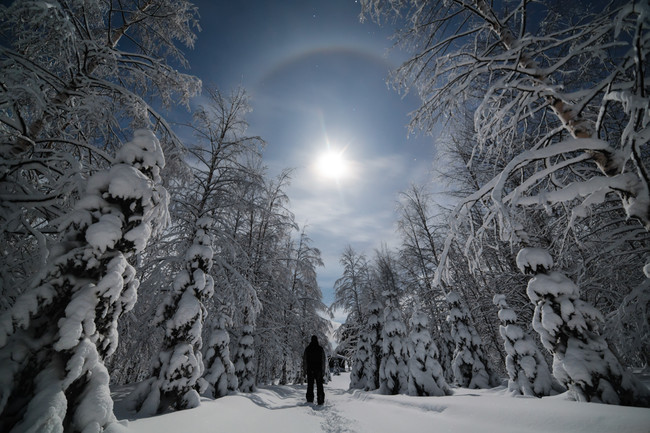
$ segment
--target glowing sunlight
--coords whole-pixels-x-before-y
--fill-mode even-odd
[[[319,175],[326,178],[338,180],[346,176],[348,169],[348,164],[343,155],[343,151],[338,151],[331,149],[319,155],[316,165],[316,169]]]

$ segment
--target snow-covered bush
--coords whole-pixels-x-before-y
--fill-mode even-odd
[[[530,254],[524,249],[517,256],[518,266],[535,275],[528,283],[527,294],[529,298],[535,305],[533,320],[533,328],[539,333],[543,346],[553,354],[553,374],[558,381],[572,392],[578,401],[599,402],[611,404],[638,405],[650,405],[648,391],[631,374],[623,368],[599,332],[598,326],[603,320],[602,314],[587,302],[581,300],[578,287],[563,272],[551,271],[541,264],[537,254]]]
[[[102,361],[115,351],[118,341],[117,326],[120,316],[131,309],[136,301],[139,282],[129,261],[135,254],[143,251],[153,230],[167,222],[167,192],[161,187],[159,174],[165,163],[161,147],[153,132],[138,129],[133,139],[119,150],[111,167],[95,173],[88,179],[85,192],[71,213],[62,221],[63,240],[51,249],[48,264],[31,289],[27,290],[0,319],[0,430],[4,432],[43,431],[71,431],[100,432],[116,426],[109,386],[109,375]]]
[[[218,398],[237,390],[238,384],[234,366],[230,358],[230,349],[229,349],[230,337],[227,328],[232,325],[232,321],[228,314],[224,311],[219,311],[218,315],[215,319],[214,324],[207,342],[207,350],[205,358],[205,372],[203,378],[202,393],[213,398]]]
[[[418,396],[437,396],[450,395],[452,392],[445,380],[442,369],[438,360],[439,355],[437,347],[432,339],[428,326],[428,318],[426,314],[416,311],[413,315],[410,321],[411,330],[410,337],[408,369],[408,394]]]
[[[385,294],[385,302],[382,332],[382,343],[381,362],[379,368],[379,378],[380,382],[379,391],[383,394],[403,394],[407,392],[408,388],[408,368],[406,363],[408,358],[407,337],[407,332],[397,298],[396,293],[388,290]]]
[[[498,314],[501,324],[499,330],[504,342],[506,354],[506,369],[509,375],[508,390],[514,393],[538,397],[550,395],[553,390],[553,379],[545,359],[538,349],[534,340],[522,327],[517,324],[517,314],[508,306],[505,295],[499,294],[494,296],[493,301],[499,308]]]
[[[452,362],[452,368],[456,385],[467,388],[487,388],[496,384],[496,380],[490,372],[487,359],[483,351],[480,337],[471,321],[469,313],[463,304],[458,293],[452,291],[446,297],[449,307],[449,314],[447,320],[451,327],[451,335],[455,342],[454,356]]]
[[[185,253],[184,262],[185,266],[175,277],[170,292],[158,308],[154,324],[164,326],[165,333],[161,350],[151,378],[141,384],[132,395],[133,403],[140,414],[151,415],[173,409],[184,409],[198,406],[200,402],[198,391],[198,380],[202,377],[204,368],[201,353],[202,341],[201,336],[206,313],[205,303],[212,296],[214,287],[213,278],[208,274],[212,266],[212,238],[209,231],[213,222],[211,217],[201,217],[195,223],[196,227],[192,244]]]

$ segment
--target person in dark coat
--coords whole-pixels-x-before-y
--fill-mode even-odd
[[[307,376],[307,389],[306,398],[308,403],[313,403],[314,397],[313,385],[315,380],[317,388],[317,404],[321,406],[324,402],[324,392],[323,383],[325,371],[325,364],[326,362],[324,349],[319,345],[317,337],[315,335],[311,337],[311,341],[304,351],[303,362],[303,367]]]

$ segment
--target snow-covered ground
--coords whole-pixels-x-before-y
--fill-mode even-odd
[[[454,389],[454,395],[445,397],[386,396],[356,390],[348,392],[349,374],[344,373],[325,385],[326,403],[322,406],[307,404],[304,397],[306,386],[263,386],[256,393],[232,395],[215,400],[203,399],[200,407],[193,409],[147,418],[135,419],[123,410],[122,399],[129,388],[122,388],[114,393],[116,415],[121,419],[130,419],[127,426],[135,433],[237,433],[262,432],[271,433],[311,433],[321,432],[336,433],[353,432],[357,433],[408,432],[501,433],[539,433],[543,432],[564,433],[650,433],[650,409],[636,408],[590,403],[579,403],[567,400],[566,394],[539,399],[511,397],[504,388],[484,390]]]

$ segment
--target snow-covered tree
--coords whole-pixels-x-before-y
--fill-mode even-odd
[[[428,131],[438,130],[437,121],[457,118],[469,112],[471,120],[471,146],[462,150],[473,186],[460,200],[450,216],[450,230],[433,283],[444,284],[449,268],[455,265],[452,255],[455,244],[460,243],[459,251],[467,256],[473,272],[502,268],[511,273],[513,255],[499,246],[500,241],[520,246],[551,245],[565,270],[577,257],[584,266],[571,270],[573,280],[588,283],[581,286],[590,299],[598,299],[600,310],[621,309],[620,314],[609,315],[613,320],[633,312],[622,303],[632,289],[642,284],[643,277],[638,270],[647,262],[645,246],[650,238],[650,182],[647,146],[648,102],[647,58],[650,50],[648,1],[613,1],[606,5],[580,0],[560,5],[555,2],[461,0],[446,2],[421,2],[414,0],[363,0],[363,13],[382,20],[387,15],[399,15],[404,26],[397,35],[399,42],[413,51],[410,58],[392,75],[398,87],[417,90],[423,102],[414,115],[411,126]],[[509,256],[488,264],[480,257],[499,251]],[[638,342],[632,360],[642,359],[643,343]],[[503,287],[488,280],[484,287]]]
[[[406,393],[408,385],[408,380],[407,361],[408,357],[406,327],[403,320],[402,314],[393,296],[389,294],[386,297],[387,303],[384,309],[384,325],[382,328],[382,353],[381,362],[379,367],[380,379],[380,392],[384,394],[391,394]]]
[[[288,244],[288,262],[289,279],[287,299],[284,305],[284,328],[285,348],[291,352],[284,356],[282,377],[288,382],[290,378],[292,383],[303,378],[302,357],[306,341],[313,335],[317,335],[320,341],[328,341],[325,337],[329,324],[319,313],[325,313],[326,307],[322,301],[322,293],[317,280],[317,268],[323,265],[320,250],[312,246],[312,241],[303,226],[296,243],[292,239]]]
[[[422,303],[433,324],[440,333],[444,332],[444,326],[447,310],[443,288],[432,284],[434,275],[439,263],[439,255],[444,239],[439,236],[438,231],[444,221],[433,214],[433,202],[432,195],[425,187],[413,185],[406,191],[401,193],[398,208],[399,214],[398,227],[402,242],[400,249],[400,263],[403,270],[403,280],[407,291],[414,294]]]
[[[553,356],[553,374],[558,381],[572,392],[578,401],[597,402],[612,404],[637,405],[650,405],[650,392],[631,373],[622,367],[615,355],[610,350],[606,341],[599,333],[599,325],[603,320],[602,314],[587,302],[580,299],[579,287],[562,272],[552,271],[553,261],[548,251],[540,248],[524,248],[517,254],[517,264],[522,272],[533,275],[528,284],[527,295],[535,305],[533,328],[539,335],[544,346]]]
[[[347,313],[346,321],[336,332],[339,344],[337,349],[348,356],[352,355],[359,343],[365,322],[367,305],[371,300],[369,265],[364,254],[360,254],[347,244],[338,262],[343,268],[343,275],[334,283],[335,298],[329,310],[344,309]]]
[[[382,330],[383,326],[382,315],[383,308],[381,302],[377,300],[372,300],[368,306],[367,320],[364,333],[364,338],[367,342],[369,355],[367,362],[363,369],[363,376],[361,380],[364,384],[364,390],[368,391],[378,389],[380,385],[380,378],[379,369],[381,364],[382,350]]]
[[[532,338],[517,322],[517,314],[508,306],[505,295],[499,294],[494,296],[494,304],[499,307],[498,315],[501,322],[500,333],[503,339],[506,352],[506,369],[509,375],[508,390],[516,394],[539,397],[550,395],[553,390],[554,381],[545,359],[538,349],[536,343]]]
[[[167,105],[179,101],[185,104],[200,88],[200,80],[180,72],[170,65],[187,66],[179,46],[191,46],[195,38],[197,8],[185,0],[117,1],[82,0],[50,1],[19,0],[0,5],[0,31],[3,35],[0,53],[2,84],[0,104],[0,189],[4,198],[0,209],[0,296],[0,308],[8,308],[25,287],[30,285],[29,279],[46,265],[49,243],[58,243],[57,221],[70,211],[83,192],[84,178],[111,165],[115,151],[130,138],[132,128],[146,127],[157,132],[167,157],[166,171],[175,166],[177,158],[168,158],[173,153],[179,153],[182,146],[163,118],[148,101],[157,101]]]
[[[367,286],[369,282],[368,265],[365,255],[357,253],[350,245],[347,245],[339,260],[339,264],[343,267],[343,275],[334,283],[335,299],[332,305],[331,309],[341,308],[347,310],[349,315],[356,317],[357,322],[363,320],[364,316],[363,310],[368,301],[366,298],[368,294]]]
[[[448,384],[452,384],[455,380],[453,366],[452,368],[455,348],[455,342],[451,334],[451,326],[446,320],[440,327],[431,334],[439,350],[439,361],[443,370],[443,374],[445,379]]]
[[[257,176],[247,164],[248,159],[258,157],[263,141],[258,137],[246,135],[247,124],[245,117],[250,110],[246,92],[239,87],[226,95],[211,86],[204,90],[206,105],[197,108],[193,114],[193,122],[190,126],[194,134],[188,141],[186,156],[188,171],[182,178],[170,179],[170,211],[172,223],[165,232],[153,240],[148,254],[144,256],[141,265],[143,277],[139,301],[130,317],[123,324],[123,331],[129,338],[112,363],[117,383],[139,381],[150,376],[160,349],[163,345],[161,331],[150,327],[161,299],[165,299],[170,283],[184,266],[184,256],[192,244],[196,228],[196,221],[209,214],[214,222],[210,230],[213,253],[213,266],[210,272],[215,281],[215,302],[204,303],[209,315],[217,312],[217,308],[225,303],[235,306],[235,292],[246,285],[232,264],[238,260],[238,246],[233,238],[230,226],[231,218],[238,208],[248,205],[239,195],[238,185],[255,183]],[[204,338],[210,335],[206,331]]]
[[[623,299],[619,308],[609,314],[607,331],[604,335],[607,341],[616,348],[616,353],[628,360],[628,365],[648,365],[650,361],[650,321],[647,320],[650,315],[650,266],[645,266],[646,278]]]
[[[254,392],[256,389],[256,370],[254,360],[255,352],[254,345],[255,341],[254,336],[254,325],[247,320],[241,328],[241,334],[238,340],[233,361],[238,382],[238,387],[241,392]],[[251,316],[245,310],[244,315]]]
[[[185,253],[184,268],[178,272],[166,297],[158,308],[154,325],[162,325],[164,329],[163,344],[153,370],[152,377],[138,386],[131,397],[134,401],[135,407],[141,415],[151,415],[169,410],[178,410],[196,407],[200,404],[198,389],[198,382],[204,371],[201,349],[203,325],[206,314],[205,303],[213,295],[214,283],[210,273],[213,257],[211,229],[213,222],[211,217],[205,216],[196,221],[196,227],[192,244]]]
[[[407,331],[400,305],[400,290],[397,272],[393,257],[388,251],[377,252],[376,263],[376,275],[377,283],[382,287],[384,303],[381,338],[382,342],[381,361],[379,367],[379,392],[383,394],[406,394],[408,389],[408,369],[407,365],[408,355],[408,342]]]
[[[7,432],[44,431],[70,431],[101,432],[116,426],[109,386],[109,377],[103,360],[115,351],[118,340],[117,326],[120,316],[131,309],[136,301],[139,282],[129,260],[144,250],[151,234],[167,222],[167,192],[160,185],[160,172],[165,163],[160,143],[151,131],[137,130],[132,141],[120,148],[111,167],[97,172],[88,178],[83,195],[61,225],[63,240],[50,250],[47,266],[33,284],[0,319],[0,430]]]
[[[43,144],[50,142],[77,155],[81,151],[93,155],[95,143],[100,148],[109,148],[121,142],[119,124],[130,121],[140,125],[155,124],[166,134],[174,134],[163,119],[143,97],[157,97],[167,107],[175,100],[187,104],[190,98],[200,90],[201,82],[197,78],[178,72],[171,63],[187,68],[187,62],[177,44],[193,47],[198,27],[196,6],[184,0],[152,0],[144,3],[133,1],[116,3],[112,1],[81,0],[42,2],[30,0],[20,0],[0,9],[2,28],[8,46],[0,47],[6,88],[11,89],[10,98],[4,100],[8,116],[1,118],[12,144],[6,148],[14,156],[30,149],[40,151]],[[88,137],[85,146],[82,137]]]
[[[288,382],[301,379],[301,361],[305,343],[311,335],[316,335],[324,341],[327,323],[317,312],[325,310],[316,278],[316,269],[321,263],[319,250],[311,245],[311,241],[303,229],[298,238],[294,238],[298,226],[292,213],[287,209],[289,201],[285,189],[290,179],[290,171],[284,171],[274,179],[263,179],[261,185],[243,185],[241,197],[252,204],[236,215],[236,238],[242,254],[240,261],[234,265],[244,277],[251,289],[238,294],[234,316],[236,343],[233,361],[238,372],[240,390],[248,383],[254,384],[282,380]],[[241,381],[244,375],[250,376],[250,381]],[[245,338],[247,333],[251,338]]]
[[[371,358],[373,355],[372,347],[370,343],[368,333],[362,329],[358,338],[356,349],[353,356],[352,362],[352,366],[350,374],[350,389],[365,389],[367,386],[367,376],[366,369],[370,368]]]
[[[213,319],[213,325],[206,343],[207,349],[204,362],[205,367],[205,371],[201,385],[202,389],[202,393],[214,398],[218,398],[226,395],[238,389],[238,384],[234,366],[231,360],[229,347],[230,341],[230,337],[227,329],[232,326],[232,320],[223,308],[222,308]]]
[[[440,253],[445,239],[439,235],[447,230],[447,223],[440,214],[436,215],[435,211],[441,212],[441,207],[437,206],[430,191],[426,187],[413,185],[406,191],[401,194],[399,207],[400,217],[398,225],[402,240],[400,251],[400,263],[403,271],[406,290],[413,295],[412,300],[419,299],[430,319],[431,327],[436,338],[445,377],[451,384],[454,380],[452,362],[456,345],[451,335],[450,323],[446,320],[449,309],[445,294],[452,287],[457,287],[459,296],[474,305],[475,323],[482,323],[482,332],[476,329],[483,341],[489,341],[494,338],[490,322],[485,320],[485,296],[490,290],[484,282],[487,271],[494,268],[491,263],[482,268],[482,274],[480,278],[470,271],[466,257],[461,254],[456,254],[449,264],[445,279],[437,285],[433,283],[433,277],[438,269]],[[482,252],[481,257],[491,256],[491,250]]]
[[[409,356],[408,365],[408,391],[409,395],[420,396],[437,396],[450,395],[452,392],[445,380],[441,366],[438,360],[439,355],[437,347],[431,336],[428,326],[428,320],[427,315],[420,311],[415,311],[410,320],[411,331],[410,332],[410,343],[408,347]]]
[[[480,338],[473,324],[468,310],[462,302],[458,293],[453,291],[447,294],[447,301],[449,305],[448,321],[451,327],[451,335],[455,342],[454,357],[452,361],[452,367],[455,381],[457,386],[468,388],[488,388],[497,383],[490,370],[487,359],[484,354]]]
[[[485,0],[457,0],[442,8],[436,3],[419,4],[415,1],[389,0],[363,0],[364,13],[378,18],[390,12],[404,13],[411,28],[401,33],[401,42],[412,43],[417,52],[396,71],[395,77],[399,85],[417,87],[424,103],[414,114],[413,125],[431,131],[438,119],[461,107],[476,94],[474,89],[483,89],[474,118],[479,140],[475,158],[502,151],[509,146],[518,146],[527,121],[543,128],[536,137],[530,137],[529,149],[513,159],[500,178],[501,183],[523,165],[530,168],[517,190],[502,197],[498,185],[485,185],[491,190],[496,188],[495,200],[518,204],[563,201],[576,203],[577,216],[587,207],[600,202],[608,192],[617,191],[629,217],[639,219],[646,227],[650,226],[649,178],[643,159],[644,132],[647,127],[647,85],[644,80],[647,54],[650,50],[647,1],[617,2],[605,8],[593,8],[587,2],[559,11],[543,3],[535,13],[542,18],[537,26],[531,27],[528,22],[533,6],[527,0],[511,4],[489,2]],[[575,184],[558,184],[555,193],[549,196],[534,186],[570,165],[578,165],[589,158],[600,168],[600,173],[592,171]],[[608,137],[606,127],[615,117],[628,124],[622,134]],[[549,122],[537,115],[542,112],[554,117],[555,122]],[[553,162],[543,166],[536,163],[546,158]],[[611,144],[600,140],[601,136],[612,139]],[[562,136],[563,132],[574,137],[566,141]],[[574,24],[578,16],[582,25]]]

